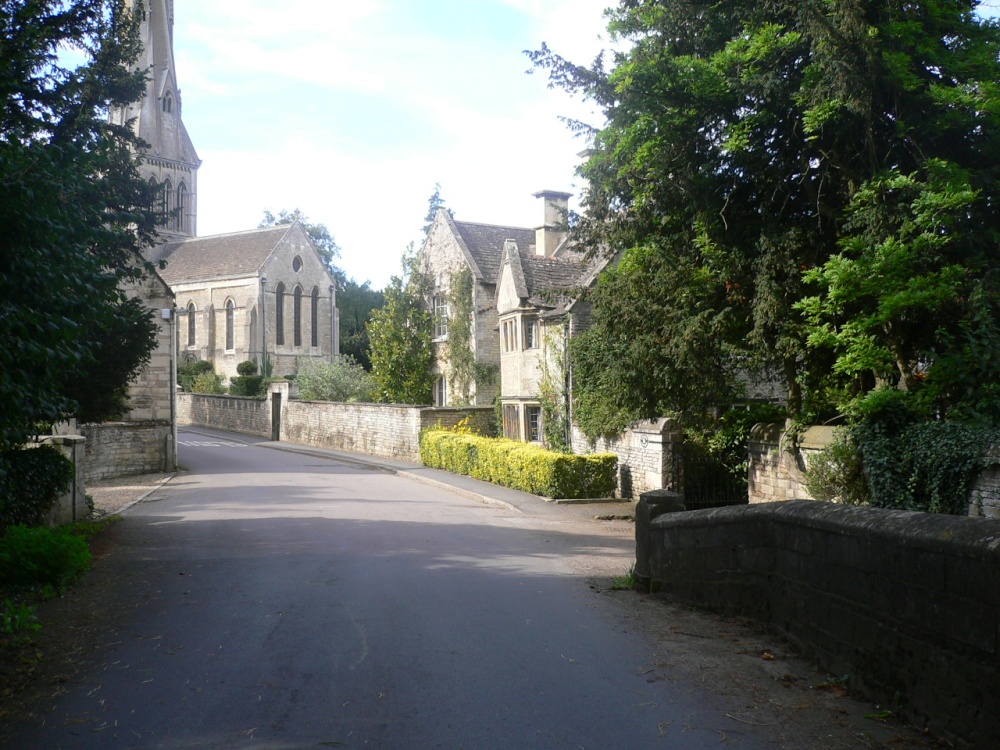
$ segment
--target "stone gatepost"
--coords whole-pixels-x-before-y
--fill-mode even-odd
[[[662,418],[657,420],[640,422],[631,428],[632,437],[641,458],[637,462],[634,457],[630,463],[640,464],[631,467],[633,474],[633,484],[638,487],[664,489],[679,492],[683,491],[683,462],[681,450],[683,443],[683,432],[679,425],[671,418]],[[644,471],[645,475],[641,478],[634,476],[638,469]]]
[[[62,496],[58,498],[46,517],[46,523],[50,526],[59,526],[88,518],[90,514],[86,499],[84,474],[86,437],[77,435],[54,435],[41,438],[40,443],[53,446],[74,465],[74,478],[70,488]]]
[[[650,534],[652,521],[657,517],[666,513],[678,512],[686,510],[682,495],[671,490],[661,489],[642,493],[635,509],[635,525],[636,559],[634,569],[634,576],[637,586],[649,592],[651,578],[650,549]]]

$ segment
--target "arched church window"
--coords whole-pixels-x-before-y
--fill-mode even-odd
[[[319,291],[317,287],[314,287],[311,294],[311,346],[315,348],[318,347],[318,315]]]
[[[163,184],[160,201],[160,210],[162,215],[160,221],[165,227],[171,227],[173,222],[172,218],[170,213],[173,207],[173,190],[171,182],[168,178]]]
[[[171,93],[167,92],[163,97],[162,104],[162,108],[163,112],[168,113],[172,113],[173,103],[173,98]]]
[[[233,300],[229,299],[226,303],[226,351],[232,351],[235,347],[235,306]]]
[[[186,220],[187,205],[187,191],[185,183],[181,182],[177,189],[176,196],[176,208],[177,212],[175,217],[174,226],[179,232],[187,232]]]
[[[275,290],[275,315],[276,321],[275,326],[276,330],[275,335],[275,341],[276,345],[283,346],[285,342],[284,339],[284,303],[285,289],[284,284],[279,282]]]
[[[187,314],[188,318],[187,323],[187,345],[192,347],[196,345],[196,308],[193,302],[191,301],[187,307]]]
[[[294,316],[293,327],[294,325],[294,346],[299,347],[302,345],[302,303],[303,291],[301,287],[297,285],[294,290],[293,304]]]

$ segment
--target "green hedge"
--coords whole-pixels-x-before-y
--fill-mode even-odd
[[[423,432],[420,443],[422,461],[424,465],[466,475],[526,492],[552,498],[564,498],[613,497],[618,457],[611,454],[571,455],[549,451],[536,445],[510,440],[455,433],[445,430],[434,429]]]
[[[7,527],[19,524],[33,526],[41,524],[44,517],[61,494],[68,489],[74,477],[74,465],[54,447],[46,445],[35,448],[0,451],[0,535]]]

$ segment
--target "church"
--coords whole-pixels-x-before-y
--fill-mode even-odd
[[[173,49],[173,0],[132,0],[128,5],[143,8],[141,35],[143,50],[137,65],[150,72],[144,99],[111,115],[121,123],[130,122],[148,147],[142,155],[140,174],[161,187],[161,208],[167,223],[157,229],[163,241],[149,251],[148,260],[166,264],[159,274],[173,293],[176,306],[176,356],[182,361],[206,360],[212,363],[216,372],[227,378],[237,375],[237,364],[250,359],[263,368],[265,360],[275,376],[294,374],[299,357],[328,360],[339,353],[339,328],[335,282],[304,229],[297,224],[198,238],[198,170],[201,162],[182,119],[182,98],[177,78]]]

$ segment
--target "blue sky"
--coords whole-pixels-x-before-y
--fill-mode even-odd
[[[264,210],[301,209],[314,221],[326,224],[342,247],[341,265],[351,277],[382,287],[399,269],[399,258],[409,242],[419,242],[428,198],[439,181],[445,200],[460,220],[535,227],[542,212],[532,194],[544,188],[580,192],[574,170],[586,143],[568,132],[560,115],[598,122],[597,115],[561,91],[549,90],[545,74],[526,75],[530,63],[522,50],[538,48],[543,41],[570,60],[588,64],[606,43],[603,10],[611,0],[283,0],[175,0],[174,44],[186,126],[203,161],[199,176],[199,235],[255,228]],[[982,4],[985,15],[997,16],[998,0]]]
[[[604,0],[371,0],[362,3],[312,0],[215,0],[209,3],[175,0],[174,44],[185,123],[203,162],[199,175],[199,235],[253,228],[264,211],[300,208],[313,220],[327,225],[342,248],[341,266],[352,276],[380,288],[399,268],[399,258],[409,242],[419,241],[428,198],[439,181],[443,196],[460,220],[533,227],[540,222],[541,208],[531,194],[546,188],[577,192],[577,155],[587,144],[568,131],[559,116],[596,118],[582,103],[549,88],[544,74],[526,75],[530,63],[523,51],[546,43],[574,61],[589,62],[605,44]]]

